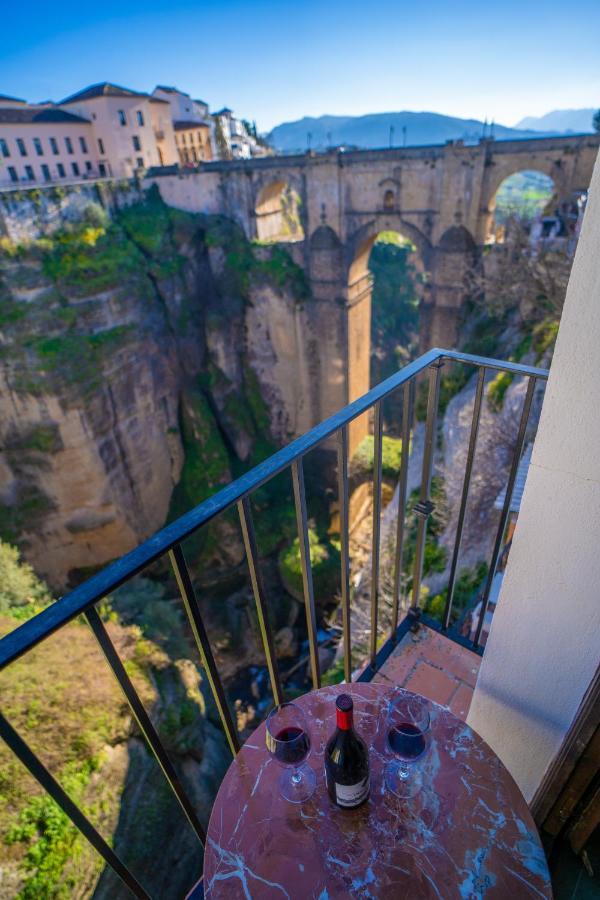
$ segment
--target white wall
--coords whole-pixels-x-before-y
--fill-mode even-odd
[[[220,188],[219,173],[215,172],[192,173],[144,179],[143,186],[147,188],[154,184],[158,185],[159,191],[164,202],[170,206],[191,212],[200,212],[210,214],[217,214],[221,213],[222,199]]]
[[[600,164],[597,160],[590,188],[590,198],[571,275],[547,391],[516,532],[498,607],[495,614],[467,722],[487,740],[514,776],[527,800],[531,800],[545,773],[557,753],[600,660]]]

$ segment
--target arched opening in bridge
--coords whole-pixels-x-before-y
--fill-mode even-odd
[[[503,243],[510,228],[518,227],[530,231],[547,231],[560,229],[560,219],[558,215],[556,186],[552,178],[542,172],[534,170],[524,170],[512,174],[504,179],[500,184],[489,207],[491,218],[487,243]]]
[[[255,208],[257,238],[262,241],[269,242],[290,242],[304,239],[301,215],[301,201],[298,193],[287,181],[279,180],[263,186],[258,195]]]
[[[360,395],[367,385],[374,386],[392,374],[419,353],[419,286],[423,279],[423,264],[414,241],[397,231],[386,230],[371,235],[360,244],[349,272],[349,299],[351,306],[349,341],[349,354],[354,354],[355,360],[350,385],[351,397]],[[384,420],[386,433],[399,435],[401,424],[401,391],[384,403]],[[368,326],[370,352],[361,352],[361,345]],[[370,298],[370,304],[361,302]]]

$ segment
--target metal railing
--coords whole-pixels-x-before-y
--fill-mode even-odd
[[[315,600],[312,577],[303,458],[308,452],[333,439],[337,440],[338,496],[340,519],[342,639],[345,681],[352,680],[349,525],[348,426],[355,418],[374,409],[374,452],[371,599],[371,627],[368,664],[361,672],[358,680],[369,680],[400,638],[421,615],[420,604],[428,516],[432,513],[431,489],[442,365],[446,362],[472,365],[478,372],[470,436],[446,601],[441,631],[449,630],[457,570],[478,433],[486,372],[507,372],[528,380],[503,508],[498,524],[475,639],[470,646],[478,653],[492,582],[498,563],[536,382],[547,380],[547,370],[442,349],[433,349],[279,451],[51,605],[0,640],[0,671],[78,616],[84,614],[146,740],[199,840],[204,844],[205,832],[96,608],[97,603],[159,558],[168,556],[231,752],[235,756],[239,748],[239,740],[206,630],[197,596],[181,545],[184,540],[220,514],[236,505],[241,527],[249,572],[274,702],[281,702],[283,695],[269,619],[250,502],[254,492],[284,470],[291,469],[298,535],[312,684],[317,689],[321,682],[319,662]],[[379,572],[382,478],[383,401],[397,391],[402,391],[402,447],[409,448],[414,416],[416,378],[427,371],[429,379],[421,485],[415,512],[418,518],[412,585],[412,605],[403,621],[398,623],[403,576],[409,452],[403,452],[399,477],[399,498],[395,548],[391,630],[385,645],[378,650]],[[138,898],[150,896],[5,717],[0,712],[0,736]]]

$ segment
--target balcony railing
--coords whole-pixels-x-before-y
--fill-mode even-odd
[[[342,639],[345,681],[352,681],[348,452],[350,423],[361,415],[374,410],[373,514],[368,662],[357,678],[369,681],[402,636],[419,618],[481,654],[481,637],[491,589],[501,550],[536,384],[547,380],[547,370],[451,351],[433,349],[279,451],[57,601],[0,640],[0,671],[78,616],[84,614],[124,694],[139,727],[199,840],[204,843],[206,833],[95,606],[105,597],[163,556],[168,556],[232,755],[238,753],[239,741],[182,548],[183,541],[227,509],[237,507],[274,703],[282,702],[283,694],[268,614],[251,508],[252,494],[284,470],[291,469],[299,544],[312,684],[317,689],[321,681],[303,463],[304,455],[327,442],[336,441],[340,522]],[[506,372],[528,379],[501,516],[497,528],[474,641],[452,635],[449,628],[486,375],[490,371]],[[431,490],[442,366],[445,362],[466,364],[477,370],[477,384],[445,608],[441,625],[425,617],[420,607],[427,520],[432,511]],[[410,446],[417,376],[428,373],[427,413],[419,500],[413,509],[418,517],[410,609],[399,623],[402,586],[409,454],[403,451],[398,485],[399,497],[395,548],[391,626],[384,644],[378,649],[379,578],[382,480],[383,401],[395,392],[402,391],[402,447]],[[0,736],[137,897],[150,896],[5,717],[0,712]]]

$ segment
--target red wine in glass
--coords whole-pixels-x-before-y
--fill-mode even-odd
[[[423,782],[423,775],[420,764],[416,765],[418,760],[426,754],[430,740],[430,704],[425,698],[400,689],[393,694],[389,702],[387,721],[387,741],[394,758],[385,768],[385,782],[389,790],[398,797],[406,799],[414,796],[421,789]]]
[[[307,756],[310,749],[310,741],[307,734],[302,728],[295,726],[289,726],[282,729],[276,734],[275,741],[275,757],[281,764],[293,766],[300,764]]]
[[[274,759],[283,769],[279,782],[280,793],[283,798],[294,803],[304,802],[313,795],[316,785],[316,777],[313,769],[305,763],[310,753],[311,747],[310,735],[307,721],[301,707],[297,703],[284,702],[272,710],[267,718],[265,736],[267,749]]]
[[[415,724],[408,722],[402,722],[393,726],[388,733],[388,742],[393,753],[400,758],[408,761],[417,759],[422,755],[426,748],[425,736]]]

